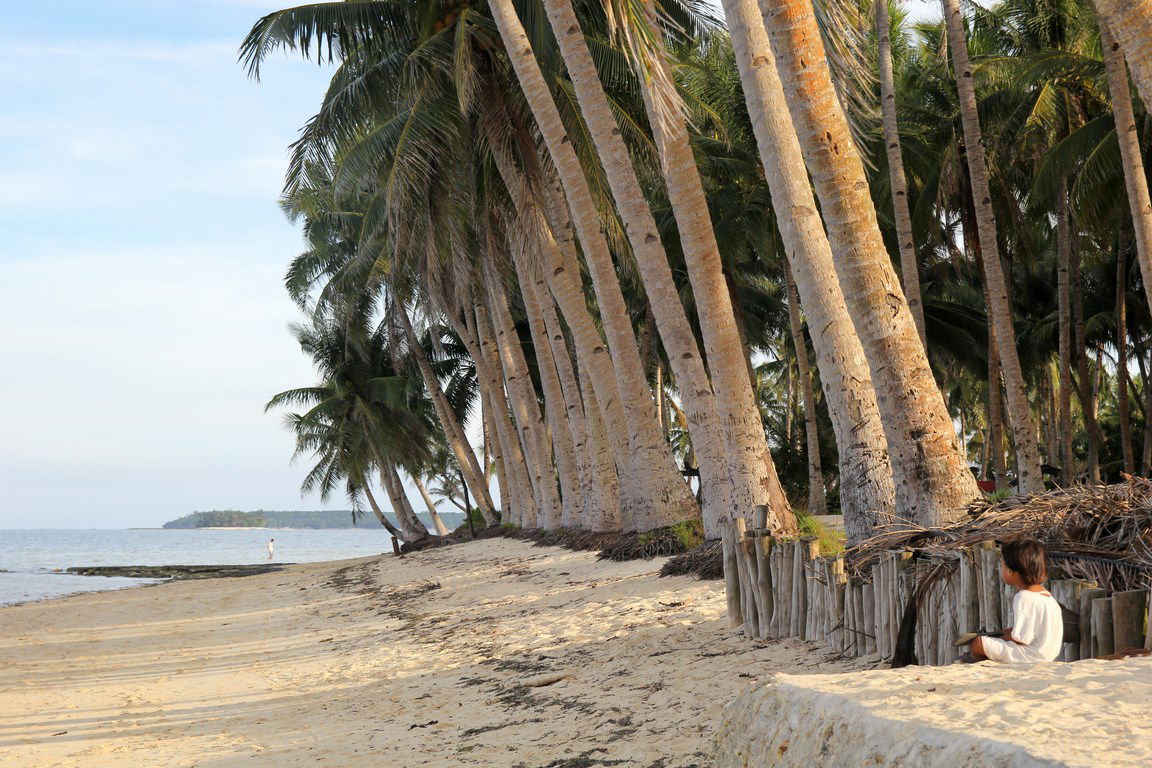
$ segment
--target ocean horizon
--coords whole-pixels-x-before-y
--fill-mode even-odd
[[[213,528],[165,529],[160,527],[112,529],[0,529],[0,606],[66,596],[70,594],[145,586],[162,580],[68,574],[63,571],[69,567],[153,565],[248,565],[268,562],[267,541],[275,538],[275,563],[316,562],[388,554],[392,551],[391,536],[385,529]]]

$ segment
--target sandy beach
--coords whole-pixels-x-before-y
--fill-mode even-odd
[[[217,579],[79,596],[0,609],[0,764],[8,768],[147,766],[226,768],[240,766],[517,766],[528,768],[611,765],[677,768],[708,765],[723,706],[758,680],[775,673],[802,675],[866,668],[867,661],[835,661],[826,650],[790,641],[756,645],[727,629],[721,583],[656,577],[663,560],[624,563],[598,562],[592,553],[537,547],[522,542],[496,539],[416,553],[400,560],[388,557],[294,566],[280,572],[237,579]]]

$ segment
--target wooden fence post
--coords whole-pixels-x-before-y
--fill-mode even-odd
[[[980,555],[980,621],[984,630],[996,630],[1005,627],[1000,598],[999,552],[994,541],[985,541],[980,544],[978,548]]]
[[[1131,590],[1127,591],[1114,592],[1112,596],[1112,609],[1114,652],[1118,652],[1144,648],[1145,639],[1144,623],[1148,604],[1148,590]]]
[[[1080,636],[1080,644],[1079,655],[1081,659],[1090,659],[1094,656],[1093,633],[1094,627],[1092,619],[1092,605],[1094,600],[1105,597],[1105,590],[1097,588],[1089,588],[1083,590],[1079,596],[1078,609]]]
[[[771,571],[768,557],[773,540],[763,535],[767,528],[768,507],[764,505],[757,505],[754,509],[755,523],[758,535],[755,537],[753,546],[758,576],[756,588],[761,598],[761,607],[758,615],[760,636],[766,638],[770,636],[771,630],[770,625],[775,603],[771,578]]]
[[[1112,618],[1112,598],[1098,598],[1091,601],[1092,645],[1092,657],[1097,658],[1115,653]]]
[[[726,598],[729,628],[734,629],[743,625],[744,621],[740,585],[740,571],[735,546],[735,524],[730,522],[722,527],[722,548]]]

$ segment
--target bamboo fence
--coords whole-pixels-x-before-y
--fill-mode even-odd
[[[821,556],[817,540],[773,538],[766,529],[767,508],[757,507],[752,530],[742,518],[730,524],[724,535],[724,568],[730,623],[754,639],[793,637],[823,644],[843,656],[872,656],[898,664],[944,665],[956,661],[962,651],[952,644],[961,633],[1012,627],[1012,589],[1003,584],[999,573],[1000,551],[992,540],[952,548],[904,549],[871,552],[866,564],[849,570],[843,555]],[[1147,580],[1142,589],[1110,589],[1088,580],[1062,577],[1079,572],[1054,559],[1050,564],[1054,578],[1045,584],[1060,604],[1077,616],[1079,639],[1064,644],[1059,660],[1068,661],[1105,656],[1133,649],[1152,648],[1152,635],[1146,632],[1150,599]]]

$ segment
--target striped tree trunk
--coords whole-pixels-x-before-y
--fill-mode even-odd
[[[1126,190],[1133,223],[1137,258],[1143,278],[1148,303],[1152,308],[1152,203],[1140,148],[1125,60],[1119,44],[1113,36],[1107,24],[1101,22],[1100,29],[1104,59],[1106,66],[1118,141],[1120,146]]]
[[[932,525],[956,517],[979,491],[959,449],[957,437],[881,235],[862,163],[834,88],[811,0],[765,0],[761,5],[789,107],[810,176],[818,196],[844,298],[868,360],[892,464],[899,516]]]
[[[551,447],[543,414],[528,369],[519,338],[516,333],[505,292],[506,288],[496,278],[490,258],[485,265],[488,306],[496,343],[504,373],[504,380],[519,432],[522,448],[528,461],[529,473],[537,504],[537,526],[546,529],[554,529],[560,526],[561,506],[555,478]],[[477,310],[484,311],[481,304]]]
[[[918,263],[915,247],[912,222],[908,201],[906,177],[903,163],[896,107],[888,0],[874,0],[875,20],[877,30],[880,94],[884,134],[895,225],[900,258],[902,282],[906,299],[922,343],[927,346]]]
[[[795,276],[802,307],[809,320],[816,359],[839,450],[842,508],[849,539],[854,542],[869,535],[876,525],[890,522],[894,514],[894,487],[889,455],[869,367],[846,306],[837,278],[833,256],[807,176],[802,151],[789,114],[782,85],[756,0],[724,0],[724,8],[759,152],[776,211],[778,228],[787,258]]]
[[[451,408],[427,357],[419,343],[404,307],[398,307],[396,314],[400,319],[413,356],[416,361],[449,445],[459,464],[466,483],[476,499],[477,506],[487,525],[495,524],[496,518],[490,493],[471,447],[468,443],[462,426]]]
[[[705,329],[705,342],[708,347],[711,382],[679,295],[655,221],[632,164],[632,159],[605,93],[578,20],[570,0],[545,0],[544,5],[579,103],[623,224],[662,342],[679,383],[690,436],[700,462],[701,482],[706,485],[703,510],[706,537],[719,538],[724,523],[741,514],[748,515],[755,504],[771,504],[775,510],[787,510],[787,501],[771,463],[760,420],[748,393],[756,424],[749,441],[757,451],[751,458],[743,451],[733,454],[729,432],[745,423],[733,420],[730,410],[744,402],[715,397],[712,386],[723,376],[735,349],[713,342]],[[680,227],[690,278],[694,270],[691,233]],[[703,308],[721,300],[713,294],[698,296],[697,307],[704,327]],[[697,218],[711,233],[706,203]],[[669,180],[668,189],[675,209],[677,187]],[[719,402],[727,405],[722,419],[717,411]],[[653,124],[659,144],[659,124]],[[716,251],[716,269],[719,274],[719,255]]]
[[[629,500],[635,530],[643,532],[697,517],[700,510],[678,471],[670,448],[662,439],[620,285],[590,188],[514,6],[511,0],[489,0],[489,5],[513,67],[560,178],[571,215],[591,276],[615,371],[620,400],[626,419],[634,494]]]
[[[968,54],[964,23],[958,0],[942,0],[955,79],[957,84],[965,145],[985,277],[989,318],[995,330],[1005,388],[1008,417],[1016,453],[1019,491],[1026,494],[1041,493],[1044,489],[1037,439],[1017,348],[1007,281],[1001,260],[988,177],[987,165]]]
[[[788,294],[788,304],[790,329],[794,347],[803,400],[809,480],[809,490],[808,513],[812,515],[827,515],[827,507],[820,453],[820,447],[814,391],[807,353],[807,347],[800,317],[798,292],[790,269],[785,260],[784,269]]]

